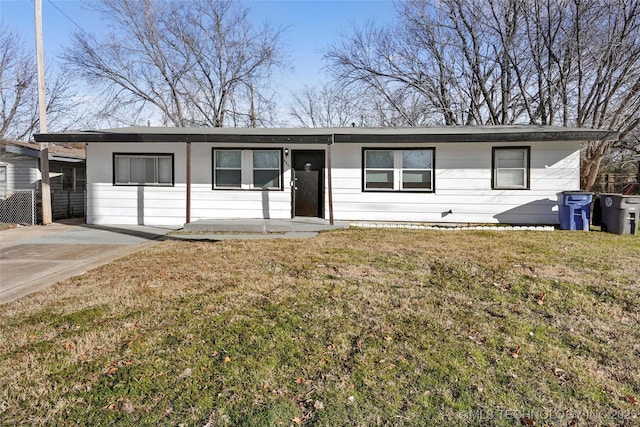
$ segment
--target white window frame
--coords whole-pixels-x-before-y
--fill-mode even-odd
[[[381,148],[372,148],[363,148],[362,163],[362,188],[364,192],[408,192],[431,193],[435,192],[435,148],[429,147],[409,147],[397,149]],[[431,154],[431,168],[404,168],[403,161],[403,153],[407,151],[429,151]],[[422,171],[429,172],[431,185],[429,188],[405,188],[403,180],[405,171],[410,172]],[[393,168],[387,168],[367,167],[367,151],[388,151],[393,153]],[[367,177],[367,171],[379,171],[388,172],[393,171],[393,183],[392,188],[377,188],[368,186]]]
[[[281,148],[212,148],[212,174],[213,190],[258,190],[279,191],[283,190],[283,153]],[[240,168],[241,174],[241,181],[239,186],[219,185],[216,181],[217,171],[226,169],[216,167],[216,153],[226,151],[241,151],[241,164]],[[253,154],[260,151],[275,152],[278,154],[278,186],[268,187],[257,186],[254,182],[254,171],[259,170],[276,170],[276,168],[253,168]],[[238,168],[232,168],[234,171]]]
[[[492,147],[492,189],[497,190],[530,190],[530,147],[526,146],[513,146],[511,147]],[[523,160],[523,164],[516,167],[500,167],[497,153],[505,151],[516,151],[524,153]],[[500,171],[521,171],[523,184],[518,185],[501,182]]]
[[[154,186],[159,187],[174,186],[175,175],[174,164],[174,155],[170,153],[113,153],[113,186]],[[153,159],[154,161],[153,181],[146,181],[147,174],[145,169],[142,174],[144,178],[144,182],[135,182],[131,181],[131,159],[140,159],[144,160],[149,159]],[[159,159],[169,159],[171,162],[171,176],[170,181],[167,182],[159,180]],[[119,159],[125,159],[127,166],[130,170],[126,173],[130,178],[127,180],[121,179],[122,175],[118,169]],[[142,163],[146,166],[147,162]]]

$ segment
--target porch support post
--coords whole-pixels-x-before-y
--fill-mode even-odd
[[[330,142],[327,146],[327,169],[328,191],[329,217],[331,225],[334,225],[333,205],[332,182],[332,153],[331,149],[333,144],[335,140],[332,133]]]
[[[186,145],[186,219],[185,223],[190,223],[191,219],[191,142],[187,136]]]

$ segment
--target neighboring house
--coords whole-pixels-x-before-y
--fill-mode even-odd
[[[18,198],[23,199],[26,190],[33,191],[37,208],[36,222],[41,222],[41,181],[39,144],[10,141],[1,141],[0,146],[0,202],[2,212],[0,221],[9,222],[16,222],[20,215],[15,211],[22,202],[17,203]],[[49,145],[49,171],[53,219],[60,219],[84,216],[86,179],[84,149],[71,148]]]
[[[35,135],[37,142],[71,141],[87,143],[87,224],[134,224],[177,225],[200,219],[317,217],[329,220],[460,223],[558,224],[556,192],[579,189],[580,141],[614,139],[616,132],[536,126],[492,126],[488,127],[393,128],[341,128],[255,129],[227,128],[164,128],[138,127],[85,132]]]

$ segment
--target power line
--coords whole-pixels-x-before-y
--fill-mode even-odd
[[[47,1],[57,10],[68,20],[73,24],[81,31],[84,33],[86,32],[81,26],[70,17],[61,9],[51,0]]]

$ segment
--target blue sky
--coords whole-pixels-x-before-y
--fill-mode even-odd
[[[268,20],[275,26],[287,27],[284,36],[288,54],[293,66],[292,71],[283,71],[274,76],[274,88],[280,99],[289,97],[291,91],[301,89],[305,84],[312,86],[324,79],[322,71],[322,50],[339,38],[340,33],[347,32],[355,25],[361,25],[371,20],[381,23],[391,18],[395,5],[389,0],[318,1],[304,0],[278,1],[254,0],[243,2],[251,11],[250,16],[258,24]],[[70,44],[70,34],[80,26],[89,33],[102,26],[100,18],[86,7],[87,1],[71,0],[42,0],[43,14],[43,35],[45,50],[45,62],[55,63],[65,47]],[[5,27],[16,29],[28,46],[34,46],[35,57],[34,27],[34,0],[0,0],[0,15]]]

